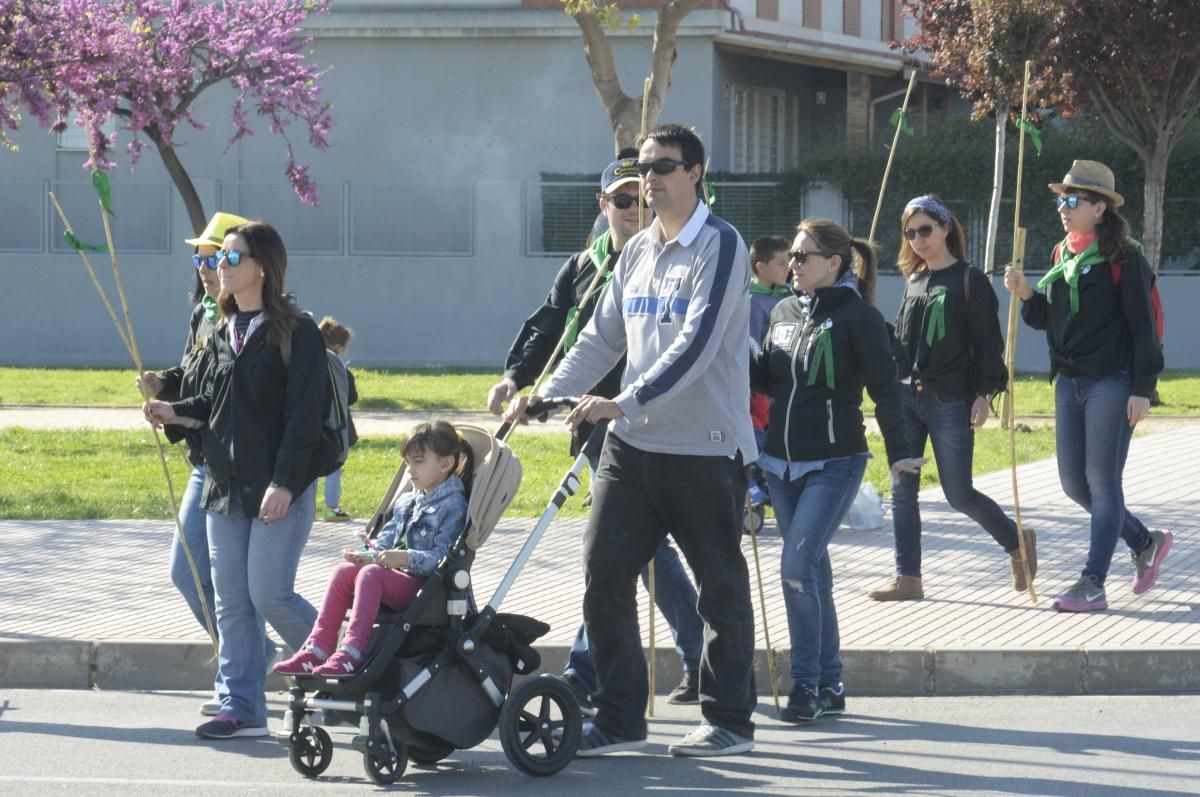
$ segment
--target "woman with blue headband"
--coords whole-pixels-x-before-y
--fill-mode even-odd
[[[1006,389],[1008,377],[998,319],[998,299],[987,276],[966,262],[965,234],[959,222],[935,195],[925,195],[909,201],[902,216],[902,238],[897,262],[907,281],[897,316],[895,353],[911,456],[919,457],[931,441],[940,482],[949,505],[982,526],[1009,556],[1014,591],[1023,592],[1027,587],[1016,523],[990,498],[974,488],[972,478],[974,431],[987,421],[992,396]],[[893,514],[897,573],[890,583],[868,594],[879,601],[919,600],[924,597],[921,567],[921,520],[918,502],[919,474],[900,473],[893,487]],[[1034,533],[1027,526],[1024,530],[1031,577],[1037,569]]]
[[[1119,537],[1125,541],[1133,561],[1132,594],[1142,594],[1153,586],[1174,539],[1170,532],[1149,529],[1124,506],[1122,480],[1132,429],[1149,413],[1150,399],[1164,362],[1151,304],[1153,275],[1118,208],[1123,204],[1110,169],[1096,161],[1076,160],[1062,182],[1050,185],[1066,237],[1053,250],[1052,267],[1033,289],[1019,270],[1010,267],[1005,274],[1006,286],[1022,300],[1022,316],[1028,325],[1046,332],[1055,387],[1057,463],[1064,493],[1091,514],[1089,555],[1078,581],[1053,602],[1058,611],[1085,612],[1106,610],[1105,582]]]

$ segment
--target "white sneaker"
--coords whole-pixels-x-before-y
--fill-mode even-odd
[[[675,756],[706,757],[722,756],[750,752],[754,746],[753,740],[738,735],[726,729],[703,722],[698,728],[690,733],[681,742],[668,746],[668,752]]]
[[[203,716],[217,716],[220,712],[222,704],[217,693],[214,691],[213,695],[200,706],[200,714]]]

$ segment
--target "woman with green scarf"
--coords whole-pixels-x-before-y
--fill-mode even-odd
[[[998,318],[998,301],[991,283],[981,271],[967,264],[964,228],[937,196],[927,195],[911,199],[903,212],[898,265],[906,280],[895,324],[895,352],[911,456],[922,456],[930,441],[944,496],[951,507],[981,526],[1007,555],[1013,590],[1023,592],[1027,587],[1016,524],[992,499],[973,487],[974,430],[983,426],[989,416],[991,397],[1006,388],[1008,379]],[[896,572],[891,582],[869,593],[870,598],[882,601],[923,599],[919,475],[901,473],[892,493]],[[1024,527],[1030,574],[1037,573],[1035,536],[1030,528]]]
[[[1091,514],[1091,535],[1088,559],[1077,582],[1053,602],[1056,610],[1072,612],[1102,611],[1108,607],[1104,585],[1119,536],[1128,544],[1133,564],[1132,592],[1139,595],[1152,587],[1173,542],[1170,532],[1151,531],[1125,508],[1121,479],[1134,426],[1147,416],[1157,377],[1163,368],[1163,357],[1151,310],[1152,272],[1118,209],[1123,203],[1110,169],[1095,161],[1076,160],[1061,183],[1050,184],[1066,236],[1054,249],[1051,269],[1037,284],[1045,293],[1032,289],[1021,272],[1010,267],[1005,274],[1006,286],[1022,300],[1022,316],[1028,325],[1046,332],[1055,387],[1057,462],[1064,493]]]
[[[220,291],[216,253],[221,246],[227,229],[246,222],[243,217],[228,213],[217,212],[200,235],[184,242],[194,247],[191,262],[195,275],[191,299],[194,304],[182,359],[178,366],[159,372],[147,372],[141,375],[140,382],[150,397],[175,402],[197,397],[212,379],[214,364],[207,342],[220,320],[217,299]],[[180,527],[197,571],[194,577],[178,535],[174,538],[170,556],[170,572],[172,581],[207,635],[211,626],[204,610],[215,625],[216,612],[206,531],[206,512],[200,502],[205,473],[202,445],[202,429],[178,425],[165,425],[162,430],[171,443],[185,441],[193,468],[179,506]],[[215,696],[201,705],[201,715],[214,716],[220,707],[220,700]],[[273,657],[275,646],[269,642],[268,661]],[[205,602],[199,598],[202,590]]]

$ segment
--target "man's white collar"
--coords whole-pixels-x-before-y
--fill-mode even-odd
[[[701,199],[691,216],[674,240],[682,246],[689,247],[695,240],[710,214],[708,207]],[[663,236],[662,220],[656,217],[653,223],[655,227],[654,234],[662,242]],[[671,243],[671,241],[664,241],[663,246]]]

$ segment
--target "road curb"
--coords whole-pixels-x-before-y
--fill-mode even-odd
[[[910,648],[866,647],[842,649],[847,690],[851,693],[866,696],[979,695],[1024,694],[1066,695],[1081,694],[1153,694],[1200,692],[1200,646],[1125,649],[1084,646],[1051,648]],[[154,640],[0,639],[0,685],[6,688],[140,690],[206,690],[211,688],[216,667],[211,646],[200,640]],[[681,678],[679,658],[672,649],[656,650],[656,693],[672,690]],[[566,644],[538,646],[543,659],[540,672],[560,673],[570,650]],[[781,696],[791,687],[787,649],[773,651]],[[756,650],[756,679],[760,695],[771,695],[766,650]],[[283,689],[283,679],[272,675],[267,688]]]

